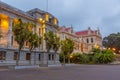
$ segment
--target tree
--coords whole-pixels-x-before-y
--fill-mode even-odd
[[[46,42],[46,48],[48,53],[49,53],[51,48],[52,48],[52,43],[54,43],[54,33],[51,31],[48,32],[44,34],[44,38]]]
[[[61,43],[61,52],[64,56],[63,57],[63,62],[65,66],[65,60],[66,56],[68,53],[68,48],[67,44],[68,46],[67,40],[62,40]]]
[[[54,58],[54,62],[55,64],[56,54],[60,47],[60,38],[56,36],[58,35],[54,35],[54,38],[53,49],[55,52]]]
[[[120,33],[113,33],[108,36],[103,38],[103,45],[104,47],[112,49],[115,48],[114,52],[119,53],[120,49]]]
[[[29,25],[28,21],[27,23],[24,22],[20,19],[18,19],[18,23],[14,23],[13,30],[12,28],[15,38],[15,40],[18,44],[18,53],[16,63],[16,65],[19,65],[20,54],[22,47],[23,49],[24,44],[28,39],[30,34]]]
[[[29,48],[30,54],[35,48],[40,47],[41,41],[41,37],[38,36],[37,33],[32,33],[31,31],[31,35],[30,35],[28,40],[29,44]],[[34,55],[35,56],[34,59],[35,60],[36,56]],[[30,59],[30,63],[31,65],[31,61]],[[34,65],[35,63],[35,62],[34,60]]]
[[[44,40],[46,41],[46,45],[47,53],[51,52],[50,51],[50,49],[52,49],[54,41],[54,33],[51,31],[47,32],[44,34]],[[47,58],[47,66],[48,64],[48,56]]]
[[[65,60],[66,56],[68,56],[68,60],[70,60],[70,57],[69,57],[72,52],[73,52],[74,44],[72,40],[66,38],[66,39],[61,42],[61,53],[65,54],[64,55],[64,60],[63,61],[65,65]]]
[[[74,43],[71,39],[67,39],[68,47],[68,63],[70,63],[70,53],[71,55],[74,49]]]

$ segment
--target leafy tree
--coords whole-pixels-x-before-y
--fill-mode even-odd
[[[48,31],[50,32],[46,32],[44,35],[44,38],[46,42],[46,46],[47,52],[48,53],[51,51],[49,50],[53,48],[54,38],[54,33],[52,31]],[[47,58],[47,66],[48,64],[48,56]]]
[[[58,35],[54,35],[54,38],[53,49],[55,52],[54,58],[54,62],[55,64],[56,54],[60,47],[60,38],[56,36]]]
[[[71,55],[74,49],[74,42],[70,39],[66,39],[68,44],[68,63],[70,63],[70,53]]]
[[[103,38],[103,46],[107,48],[112,48],[110,49],[115,48],[115,52],[118,53],[119,53],[120,47],[120,33],[115,33],[108,35],[108,36]]]
[[[31,31],[31,33],[28,40],[29,44],[29,49],[31,54],[31,50],[32,52],[35,48],[40,47],[41,41],[41,37],[38,36],[37,33],[32,33]],[[35,58],[34,56],[34,60],[36,57],[34,53]],[[30,63],[31,65],[31,61],[30,59]],[[35,65],[35,62],[34,63]]]
[[[18,23],[16,25],[14,22],[13,30],[12,28],[15,38],[15,40],[18,44],[18,53],[16,63],[16,65],[19,65],[20,54],[22,47],[23,49],[24,44],[28,39],[30,34],[29,27],[29,23],[28,22],[26,23],[24,22],[20,19],[18,19]]]
[[[64,54],[63,61],[64,65],[65,63],[65,59],[68,53],[68,48],[67,44],[68,46],[67,40],[62,40],[61,43],[61,53]]]
[[[52,48],[53,44],[51,43],[54,43],[54,33],[51,31],[48,32],[44,34],[44,38],[46,42],[46,48],[48,53],[49,53],[51,48]]]
[[[66,56],[70,56],[70,55],[73,51],[74,44],[72,40],[66,38],[66,39],[61,42],[61,53],[65,54],[64,55],[64,60],[63,61],[65,65],[65,60]],[[70,60],[70,57],[67,58]]]

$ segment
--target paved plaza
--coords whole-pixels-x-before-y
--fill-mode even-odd
[[[59,66],[55,67],[41,68],[32,69],[28,69],[14,70],[0,69],[0,80],[120,80],[120,65],[68,65],[70,66],[62,67],[57,67]]]

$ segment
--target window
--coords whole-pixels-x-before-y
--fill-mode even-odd
[[[26,53],[26,60],[30,60],[31,56],[31,54],[30,53]]]
[[[12,37],[11,41],[12,39],[11,45],[13,45],[13,40],[14,42],[13,35]]]
[[[6,52],[4,51],[0,51],[0,60],[5,60],[6,58]]]
[[[57,20],[58,19],[54,18],[54,24],[57,25]]]
[[[39,54],[39,62],[41,59],[41,54]]]
[[[88,38],[86,39],[87,43],[89,43],[89,39]]]
[[[49,23],[52,23],[52,18],[49,18]]]
[[[54,60],[54,54],[52,54],[52,60]]]
[[[14,60],[17,60],[18,54],[18,52],[14,52]]]
[[[51,54],[48,55],[48,60],[51,60]]]
[[[93,38],[91,38],[91,43],[93,43]]]

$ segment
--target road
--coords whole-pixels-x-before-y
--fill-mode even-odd
[[[0,80],[120,80],[120,65],[71,65],[73,66],[59,67],[54,67],[44,68],[30,69],[14,70],[0,70]]]

